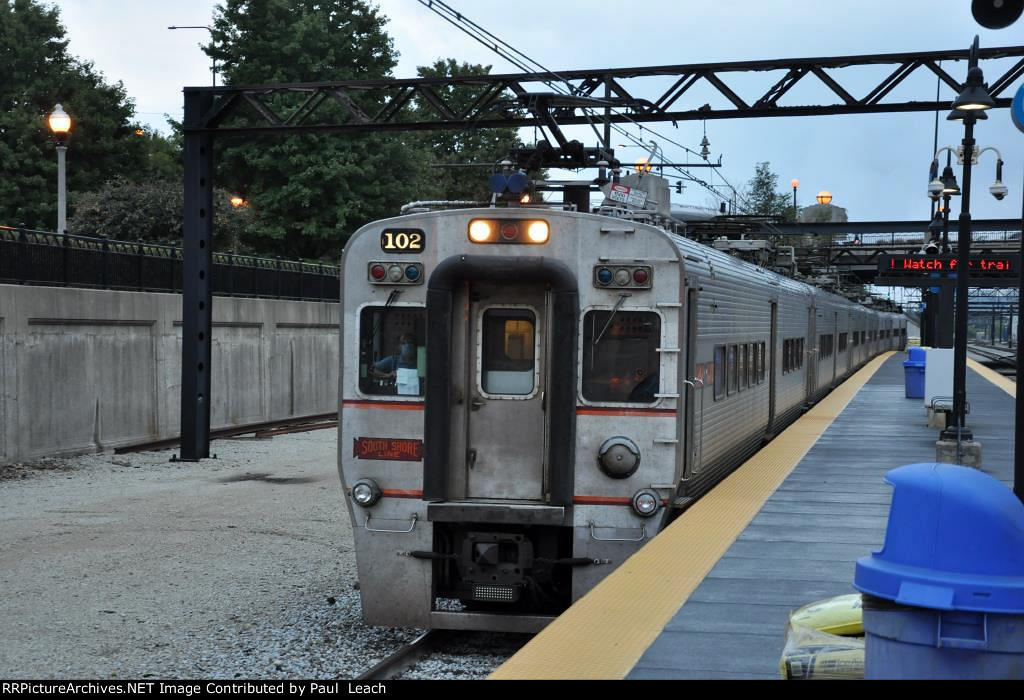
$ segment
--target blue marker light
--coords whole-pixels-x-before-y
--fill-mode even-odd
[[[420,268],[416,265],[410,265],[406,267],[405,272],[406,278],[412,281],[417,280],[420,276]]]
[[[611,283],[613,278],[613,273],[609,268],[603,267],[597,271],[597,278],[600,284],[607,285]]]

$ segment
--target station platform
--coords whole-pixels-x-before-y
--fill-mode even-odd
[[[937,430],[927,427],[923,401],[904,397],[903,353],[889,353],[869,362],[696,504],[504,664],[491,678],[776,679],[790,611],[821,598],[851,593],[856,559],[882,547],[892,489],[882,481],[886,472],[904,464],[934,461]],[[1011,485],[1015,383],[972,361],[968,373],[969,424],[982,445],[982,470]]]

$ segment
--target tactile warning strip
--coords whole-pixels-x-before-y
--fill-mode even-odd
[[[972,359],[968,358],[968,366],[984,378],[1010,395],[1016,398],[1016,382],[1004,376]]]
[[[491,679],[623,679],[658,635],[774,492],[844,408],[893,352],[888,352],[872,360],[734,472],[545,629],[492,674]]]

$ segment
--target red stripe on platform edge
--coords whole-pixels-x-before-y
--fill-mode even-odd
[[[422,490],[391,490],[385,489],[381,491],[383,496],[397,498],[415,498],[417,499],[422,498],[423,493]]]

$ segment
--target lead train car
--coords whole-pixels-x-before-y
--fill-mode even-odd
[[[369,224],[354,235],[343,254],[339,445],[339,470],[352,523],[365,622],[372,625],[536,632],[603,578],[816,399],[880,351],[903,348],[906,322],[900,315],[876,312],[651,226],[597,215],[536,208],[490,208],[414,214]]]

